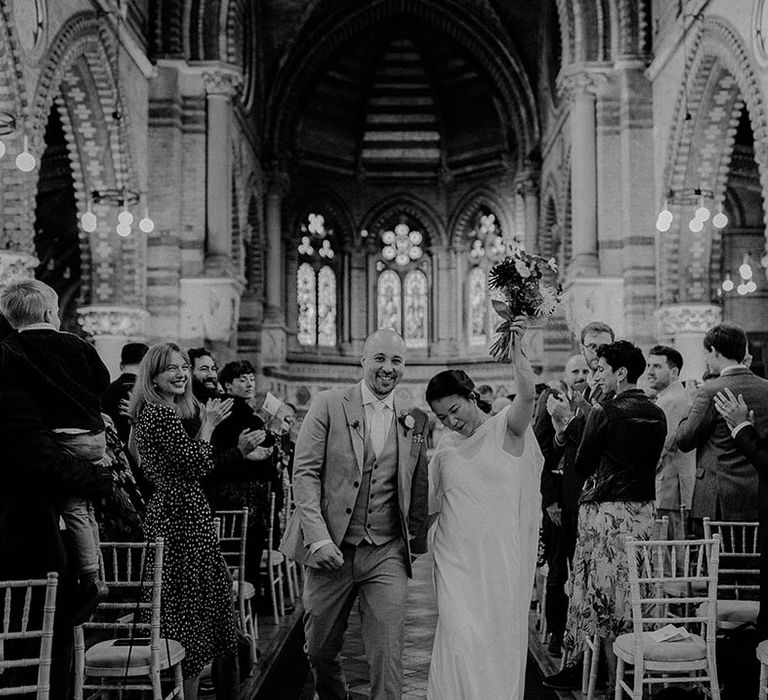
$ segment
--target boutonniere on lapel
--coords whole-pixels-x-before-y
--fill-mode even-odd
[[[346,424],[351,428],[362,438],[362,434],[361,434],[359,429],[360,427],[360,421],[358,420],[354,420],[353,422]]]
[[[424,439],[423,433],[414,431],[416,427],[416,418],[413,413],[413,409],[411,409],[405,413],[401,414],[398,418],[399,422],[403,427],[406,438],[410,436],[412,441],[417,444],[421,444]]]

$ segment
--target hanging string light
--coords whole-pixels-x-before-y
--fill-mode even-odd
[[[718,204],[718,212],[713,216],[707,202],[714,200],[714,191],[700,188],[684,188],[676,191],[670,190],[665,198],[663,207],[657,216],[656,227],[659,232],[665,232],[670,229],[674,216],[669,207],[670,203],[681,207],[688,206],[696,207],[688,223],[688,227],[691,232],[698,233],[703,230],[706,223],[710,221],[715,229],[722,229],[728,224],[728,219],[722,209],[722,204]]]
[[[16,121],[15,116],[7,112],[0,111],[0,159],[7,153],[7,147],[1,137],[13,134],[16,130]],[[31,172],[35,167],[37,163],[36,159],[29,150],[29,144],[28,135],[23,135],[23,149],[17,156],[15,160],[16,167],[23,172]]]
[[[139,203],[141,199],[141,194],[124,187],[111,189],[93,190],[90,194],[86,206],[86,211],[82,214],[80,221],[83,231],[90,233],[96,230],[98,223],[97,217],[92,210],[92,204],[100,204],[104,203],[114,205],[120,208],[115,229],[118,236],[125,238],[131,235],[135,218],[129,207]],[[145,233],[149,233],[154,230],[154,223],[149,216],[146,201],[144,201],[144,215],[138,225],[140,230]]]

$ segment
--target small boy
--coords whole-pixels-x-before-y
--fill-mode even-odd
[[[7,337],[0,346],[0,382],[5,386],[23,389],[38,406],[46,423],[56,435],[63,450],[75,457],[95,463],[101,463],[105,456],[106,442],[99,398],[110,382],[109,372],[92,346],[76,335],[60,331],[58,296],[52,288],[39,280],[24,280],[10,283],[0,295],[0,312],[16,331]],[[61,516],[76,550],[80,583],[80,619],[107,594],[107,586],[97,580],[99,537],[92,505],[84,499],[72,495],[63,500]]]

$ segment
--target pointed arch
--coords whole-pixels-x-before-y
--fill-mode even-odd
[[[385,219],[399,213],[408,214],[418,221],[430,245],[447,245],[447,239],[445,227],[438,214],[421,200],[405,192],[401,192],[388,196],[372,207],[362,218],[361,230],[365,230],[375,235],[381,230],[385,223]]]
[[[501,225],[501,229],[506,235],[514,231],[514,206],[512,202],[505,203],[497,193],[487,188],[478,188],[469,192],[457,203],[449,220],[448,228],[449,244],[455,247],[460,246],[469,232],[472,221],[481,207],[486,207],[494,213]]]

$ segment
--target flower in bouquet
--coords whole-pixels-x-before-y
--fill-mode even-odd
[[[554,312],[561,299],[562,289],[561,285],[548,285],[544,279],[544,274],[546,267],[553,272],[558,271],[554,258],[547,259],[534,254],[530,254],[519,248],[513,248],[511,253],[490,270],[488,281],[489,289],[499,293],[504,299],[493,299],[492,304],[496,313],[504,320],[495,331],[500,334],[490,349],[491,356],[498,361],[503,362],[509,361],[513,347],[512,322],[515,317],[524,316],[530,319],[549,318]]]

